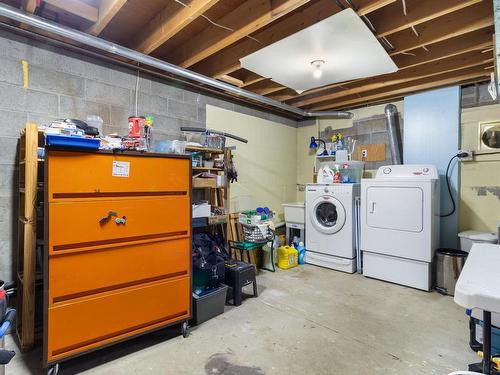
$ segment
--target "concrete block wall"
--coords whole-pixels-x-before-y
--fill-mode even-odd
[[[102,116],[104,133],[116,132],[124,136],[127,131],[127,117],[134,113],[136,74],[133,70],[64,50],[7,32],[0,34],[0,280],[13,280],[17,232],[18,158],[17,152],[19,132],[28,121],[40,124],[49,124],[57,118],[77,118],[85,120],[86,116],[92,114]],[[155,117],[154,139],[174,139],[180,137],[180,126],[206,127],[206,104],[212,105],[297,127],[295,121],[241,105],[233,102],[195,92],[153,77],[141,75],[139,80],[138,113],[142,115],[151,115]],[[28,62],[28,88],[23,87],[22,59]]]

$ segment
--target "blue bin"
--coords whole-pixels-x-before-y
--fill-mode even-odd
[[[64,147],[76,148],[85,149],[98,150],[100,145],[100,140],[93,138],[76,137],[61,135],[46,135],[46,141],[47,145],[51,146]]]
[[[467,310],[467,313],[470,317],[469,327],[470,329],[470,339],[469,343],[472,350],[476,351],[483,351],[483,344],[482,346],[483,339],[483,321],[475,318],[471,316],[470,310]],[[500,328],[492,325],[491,340],[491,352],[492,356],[500,356]]]

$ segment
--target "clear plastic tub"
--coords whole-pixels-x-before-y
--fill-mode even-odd
[[[317,170],[324,167],[328,165],[334,173],[338,170],[341,175],[341,182],[348,183],[360,183],[363,176],[364,168],[364,162],[355,160],[349,161],[338,162],[329,160],[322,161],[322,159],[316,159],[320,162],[317,163]]]

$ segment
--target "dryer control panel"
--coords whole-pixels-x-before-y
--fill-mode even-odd
[[[437,169],[434,165],[412,165],[389,165],[380,167],[377,171],[375,178],[379,179],[388,178],[394,179],[395,178],[402,178],[431,179],[438,179],[439,175]]]

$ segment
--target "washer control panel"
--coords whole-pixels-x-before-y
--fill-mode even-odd
[[[378,169],[375,178],[406,178],[429,179],[438,179],[439,175],[437,169],[434,165],[392,165],[388,166],[383,166]]]

